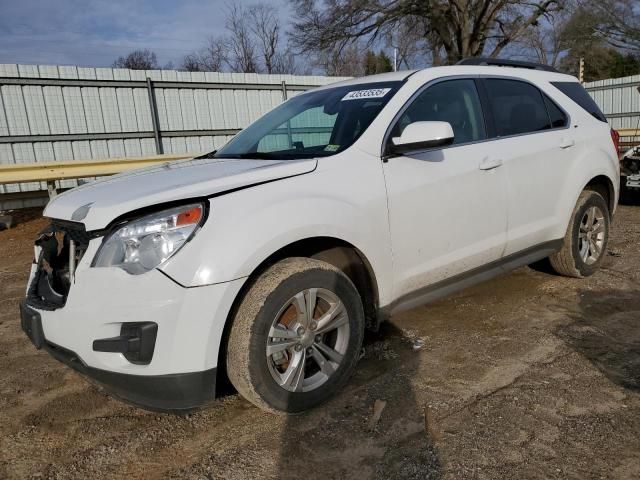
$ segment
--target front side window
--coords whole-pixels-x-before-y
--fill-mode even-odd
[[[400,87],[402,82],[395,81],[357,84],[313,91],[296,96],[265,115],[239,133],[214,156],[218,158],[243,158],[288,159],[309,158],[333,155],[346,149],[358,139]]]
[[[474,81],[469,79],[443,81],[427,88],[421,93],[416,98],[400,117],[393,129],[391,136],[396,137],[400,136],[405,127],[411,123],[422,121],[442,121],[451,124],[454,134],[454,144],[466,143],[486,139],[486,133],[480,101]]]
[[[490,106],[492,110],[497,136],[506,136],[537,132],[550,129],[551,123],[542,94],[536,87],[528,83],[514,80],[494,79],[488,79],[485,83]]]

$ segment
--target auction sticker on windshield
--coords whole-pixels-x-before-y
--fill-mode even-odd
[[[372,89],[352,91],[346,94],[342,99],[342,101],[362,99],[381,98],[385,96],[392,88],[379,88],[377,89]]]

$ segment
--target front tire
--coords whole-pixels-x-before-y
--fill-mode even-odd
[[[551,265],[556,272],[562,275],[579,278],[590,276],[599,268],[606,254],[610,227],[610,215],[607,203],[600,193],[586,189],[580,194],[568,227],[561,250],[549,257]]]
[[[276,263],[261,274],[245,294],[234,318],[229,337],[226,363],[229,378],[240,394],[259,407],[274,412],[296,413],[309,409],[325,401],[341,388],[354,370],[363,339],[365,322],[362,301],[354,285],[344,273],[328,263],[308,258],[289,258]]]

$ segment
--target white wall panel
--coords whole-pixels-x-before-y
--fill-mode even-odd
[[[125,156],[130,157],[139,157],[143,155],[141,150],[140,139],[125,139],[124,142]]]
[[[0,136],[8,136],[9,134],[9,130],[7,120],[5,113],[5,109],[1,93],[0,94]]]
[[[196,123],[196,128],[202,130],[209,130],[214,128],[212,124],[212,116],[211,116],[207,91],[199,89],[193,91],[194,97]],[[196,73],[203,73],[201,72],[193,72]]]
[[[27,85],[22,88],[31,136],[32,135],[46,135],[51,133],[49,126],[48,118],[42,87],[38,86],[31,86]]]
[[[194,90],[186,89],[181,89],[179,92],[179,98],[182,114],[183,130],[194,130],[198,129],[198,124],[196,114],[196,108],[194,100]],[[181,73],[190,73],[188,72],[178,72]]]
[[[121,132],[122,130],[115,88],[100,88],[99,90],[100,100],[102,108],[102,115],[104,122],[104,127],[106,132]]]
[[[51,134],[68,134],[69,130],[63,96],[61,87],[53,86],[46,86],[42,88],[48,117],[49,127]]]
[[[153,130],[151,115],[147,90],[138,88],[134,88],[132,92],[135,109],[138,131],[144,132]]]
[[[138,131],[138,125],[135,105],[133,97],[133,92],[131,88],[116,88],[117,102],[119,111],[119,115],[122,131],[127,132],[134,132]]]
[[[164,89],[164,96],[167,119],[168,130],[172,131],[177,130],[184,130],[183,124],[182,111],[181,111],[179,91],[175,89]]]
[[[2,95],[4,107],[8,122],[9,130],[9,134],[13,136],[18,135],[30,135],[30,130],[26,110],[22,94],[22,90],[20,86],[14,85],[4,85],[0,87]]]
[[[88,132],[88,130],[83,101],[81,90],[79,87],[63,87],[62,92],[69,131],[69,133],[79,134]]]
[[[88,133],[101,133],[105,132],[104,120],[102,113],[102,105],[98,88],[90,87],[84,87],[81,91]]]

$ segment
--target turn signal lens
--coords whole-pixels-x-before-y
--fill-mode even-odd
[[[197,206],[187,211],[181,213],[177,215],[176,226],[182,226],[189,225],[198,224],[202,216],[202,210],[201,206]]]

